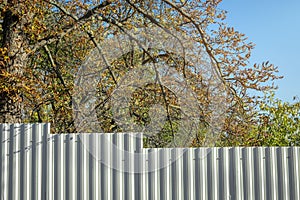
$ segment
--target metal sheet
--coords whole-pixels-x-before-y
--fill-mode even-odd
[[[0,124],[0,153],[1,157],[0,164],[0,178],[1,182],[0,193],[1,199],[10,200],[23,199],[27,200],[44,199],[54,200],[65,199],[104,199],[138,199],[172,199],[176,200],[187,199],[213,199],[217,200],[242,199],[259,199],[263,200],[270,199],[300,199],[300,147],[236,147],[214,148],[183,148],[143,149],[141,134],[96,134],[49,134],[50,124]]]

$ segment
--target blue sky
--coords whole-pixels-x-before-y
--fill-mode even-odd
[[[251,64],[258,63],[269,60],[270,62],[279,67],[280,73],[284,78],[275,82],[279,87],[276,93],[278,98],[283,100],[292,102],[292,98],[297,95],[300,99],[300,15],[300,0],[223,0],[219,7],[228,11],[226,21],[229,25],[234,27],[241,32],[246,34],[251,42],[255,43],[256,47],[252,52],[252,56],[250,60]]]

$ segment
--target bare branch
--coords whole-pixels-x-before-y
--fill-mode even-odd
[[[46,52],[51,64],[53,68],[56,68],[56,66],[50,51],[47,46],[46,44],[44,47],[44,48]]]

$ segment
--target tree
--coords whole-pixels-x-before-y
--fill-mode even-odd
[[[225,88],[226,97],[221,102],[229,105],[225,113],[219,114],[225,117],[225,125],[215,132],[223,133],[224,140],[238,135],[242,138],[247,136],[252,123],[254,110],[260,100],[250,95],[249,90],[266,91],[275,88],[268,82],[281,77],[277,75],[278,69],[268,62],[259,65],[249,66],[249,57],[254,46],[246,37],[225,23],[226,13],[218,8],[219,0],[193,1],[171,1],[167,0],[151,1],[128,0],[116,1],[79,1],[33,0],[23,1],[7,0],[1,6],[1,19],[3,19],[1,33],[0,114],[0,122],[52,122],[54,132],[76,132],[72,104],[74,93],[74,75],[90,51],[95,48],[99,50],[104,41],[119,34],[125,34],[139,27],[157,27],[174,37],[169,30],[174,30],[189,37],[195,45],[204,50],[207,57],[203,57],[204,62],[209,62],[214,67],[214,72],[220,81],[220,85]],[[186,61],[184,56],[178,55],[158,49],[147,49],[139,45],[139,49],[132,51],[111,63],[107,63],[106,70],[100,75],[105,77],[98,85],[99,98],[97,107],[98,119],[102,124],[102,129],[108,132],[124,131],[115,121],[112,115],[112,107],[108,102],[114,90],[122,79],[122,75],[141,64],[166,63],[174,68],[181,75],[186,79],[195,94],[201,112],[200,127],[192,145],[196,146],[203,145],[205,140],[204,131],[212,127],[211,121],[212,115],[209,105],[214,94],[209,88],[212,82],[201,74],[197,67]],[[160,103],[165,111],[168,120],[163,126],[162,131],[149,142],[154,146],[162,146],[167,140],[171,140],[176,132],[178,121],[184,114],[171,90],[163,86],[158,77],[155,84],[147,85],[133,93],[130,116],[138,123],[143,124],[149,123],[149,117],[147,113],[151,104]],[[137,38],[131,37],[132,41],[136,43]],[[242,128],[239,123],[245,124]],[[194,58],[198,56],[195,51]]]
[[[255,141],[256,145],[275,146],[300,146],[300,133],[299,135],[300,127],[299,121],[300,113],[300,103],[299,101],[292,103],[284,102],[278,99],[275,99],[275,92],[270,92],[272,93],[266,95],[264,103],[260,105],[261,109],[259,115],[259,126],[254,127],[254,132],[258,133],[254,141],[252,138],[252,142]]]

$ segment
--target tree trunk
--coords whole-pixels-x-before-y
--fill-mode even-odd
[[[22,75],[27,63],[28,59],[28,54],[25,50],[27,49],[28,45],[28,41],[25,34],[22,30],[24,26],[24,19],[17,14],[14,13],[13,8],[15,6],[11,6],[9,10],[5,11],[3,22],[3,36],[2,47],[7,49],[7,56],[10,58],[1,66],[0,81],[0,123],[18,123],[22,122],[22,94],[19,89],[20,81],[18,81]]]

